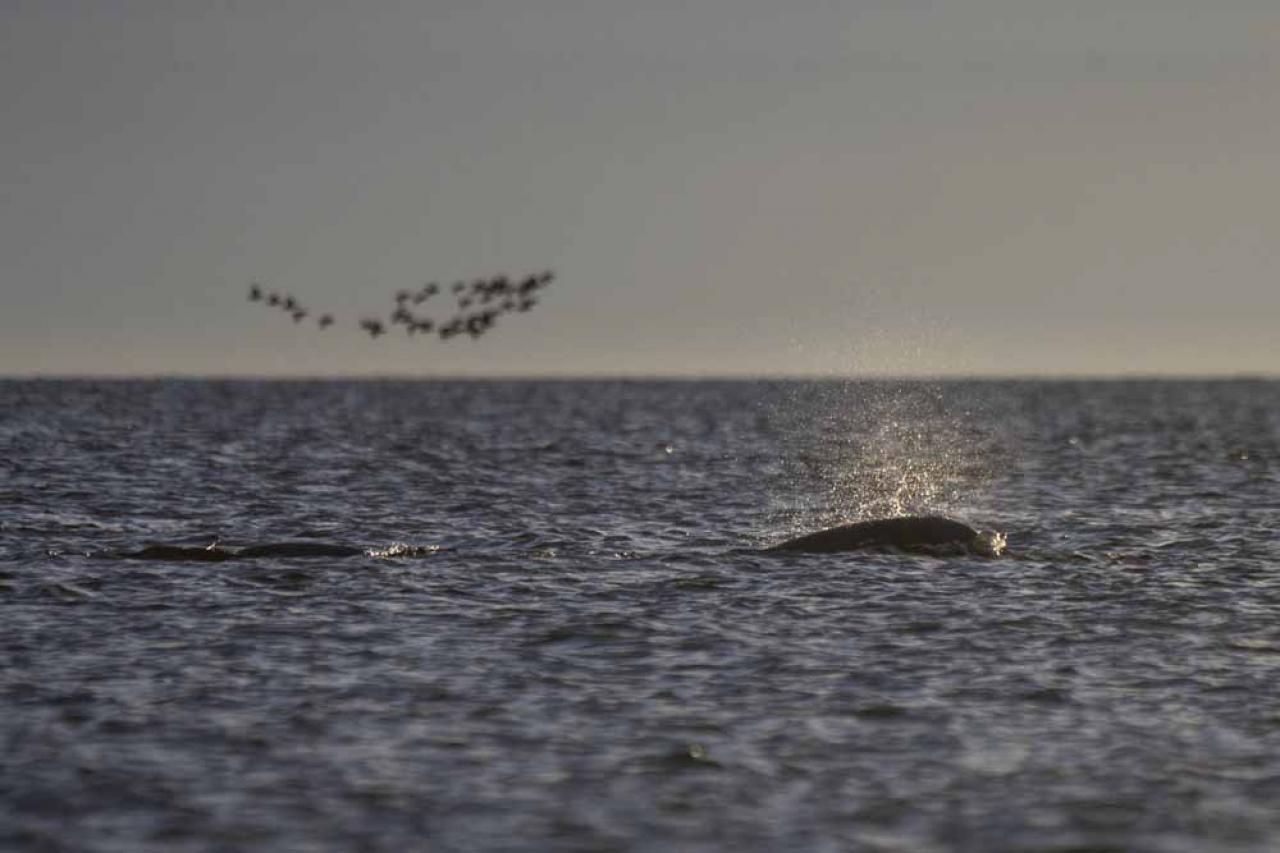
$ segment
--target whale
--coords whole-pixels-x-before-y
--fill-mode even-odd
[[[169,545],[151,545],[136,551],[123,553],[118,556],[128,559],[202,562],[221,562],[229,560],[260,557],[303,558],[360,556],[366,553],[364,549],[343,545],[314,542],[282,542],[248,546],[237,550],[214,546],[206,547],[192,547]]]
[[[344,545],[316,542],[282,542],[248,546],[235,553],[238,558],[259,557],[334,557],[357,556],[366,554],[365,549]]]
[[[1002,533],[975,529],[964,523],[941,516],[904,516],[861,521],[814,532],[781,542],[763,550],[770,552],[829,553],[863,550],[891,549],[910,553],[945,554],[969,554],[987,557],[998,557],[1006,550],[1006,536]]]
[[[150,545],[136,551],[120,553],[116,556],[127,559],[180,561],[221,562],[233,558],[236,552],[217,547],[192,547],[169,545]]]

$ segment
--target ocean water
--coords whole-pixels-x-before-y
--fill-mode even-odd
[[[1280,382],[496,382],[6,381],[0,392],[0,849],[20,851],[537,851],[680,850],[1265,851],[1280,844]],[[1006,532],[1010,553],[1000,560],[896,554],[765,554],[761,547],[840,521],[928,510]],[[176,562],[122,557],[148,544],[240,546],[285,541],[340,543],[366,549],[364,556]]]

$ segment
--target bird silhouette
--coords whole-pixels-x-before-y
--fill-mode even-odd
[[[464,334],[477,339],[493,328],[498,318],[512,312],[527,312],[539,302],[537,292],[554,280],[554,271],[548,270],[515,278],[502,274],[465,280],[456,280],[448,287],[456,302],[455,312],[447,321],[416,313],[416,308],[444,290],[443,285],[429,280],[417,290],[400,289],[393,292],[394,309],[386,320],[367,317],[359,321],[360,329],[375,339],[387,333],[389,325],[403,325],[408,336],[435,333],[442,341]],[[314,315],[292,294],[265,290],[258,280],[249,282],[248,300],[282,308],[297,325],[307,317],[316,316],[316,324],[321,330],[335,325],[334,315],[329,313]]]

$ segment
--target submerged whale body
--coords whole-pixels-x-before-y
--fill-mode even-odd
[[[125,558],[177,561],[217,562],[240,558],[267,557],[338,557],[362,555],[366,553],[363,549],[349,546],[311,542],[285,542],[250,546],[237,550],[215,547],[204,548],[167,545],[152,545],[133,552],[127,552],[120,555]]]
[[[219,562],[227,560],[234,556],[235,552],[215,547],[202,548],[166,545],[152,545],[133,552],[125,552],[118,555],[125,558],[182,561]]]
[[[236,553],[236,557],[317,557],[340,556],[358,556],[366,553],[364,549],[348,546],[315,542],[287,542],[283,543],[274,543],[245,547]]]
[[[865,549],[890,548],[905,551],[937,554],[948,553],[967,553],[991,557],[999,556],[1005,549],[1005,535],[992,531],[979,531],[963,523],[939,516],[906,516],[858,522],[812,533],[786,541],[765,550],[773,552],[829,553]]]

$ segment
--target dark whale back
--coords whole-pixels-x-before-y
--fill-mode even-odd
[[[780,543],[765,550],[817,553],[828,553],[876,547],[888,547],[907,550],[954,545],[968,546],[978,535],[978,531],[962,523],[939,516],[905,516],[859,522],[816,532]]]
[[[125,558],[173,561],[219,562],[229,560],[236,555],[232,552],[221,548],[192,547],[169,545],[150,545],[137,551],[120,554]]]
[[[329,557],[356,556],[365,554],[364,549],[348,546],[316,542],[286,542],[264,544],[246,547],[237,552],[237,557]]]
[[[283,542],[249,546],[237,551],[218,547],[203,548],[169,545],[151,545],[134,552],[128,552],[118,555],[130,559],[200,562],[219,562],[240,558],[267,557],[343,557],[364,555],[364,549],[349,546],[315,542]]]

